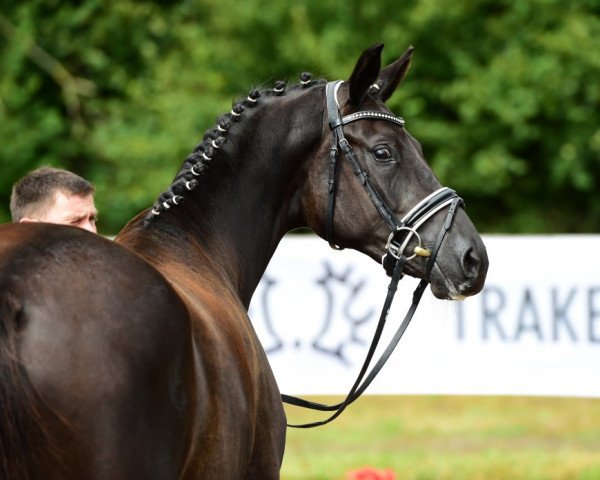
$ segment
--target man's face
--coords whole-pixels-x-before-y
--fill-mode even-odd
[[[54,197],[54,203],[45,214],[33,219],[33,221],[37,221],[58,224],[70,225],[84,229],[97,234],[96,224],[97,212],[94,202],[93,195],[67,195],[61,192],[57,192]],[[31,218],[24,221],[32,221]]]

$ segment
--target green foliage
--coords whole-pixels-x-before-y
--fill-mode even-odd
[[[465,197],[470,215],[483,232],[587,232],[600,231],[600,125],[597,119],[600,103],[600,1],[518,0],[490,1],[462,0],[455,2],[429,0],[362,2],[355,1],[307,0],[293,3],[246,0],[163,2],[124,0],[118,2],[27,0],[2,7],[0,19],[0,222],[9,221],[8,202],[12,183],[34,167],[47,163],[75,171],[97,184],[101,233],[116,233],[128,219],[151,204],[158,193],[166,187],[189,151],[218,115],[229,108],[231,99],[255,86],[281,79],[294,79],[301,70],[333,79],[348,76],[360,52],[371,43],[385,41],[384,61],[393,61],[410,43],[417,47],[411,73],[389,105],[407,120],[409,130],[422,142],[426,156],[443,183],[455,188]]]

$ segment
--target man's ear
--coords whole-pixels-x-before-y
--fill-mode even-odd
[[[19,220],[19,223],[38,223],[39,221],[40,220],[30,218],[28,217],[24,217]]]

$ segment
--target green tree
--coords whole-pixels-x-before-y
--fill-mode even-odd
[[[496,1],[463,1],[444,11],[434,2],[423,2],[415,9],[410,23],[416,26],[420,21],[416,43],[429,42],[427,59],[416,62],[414,74],[419,83],[412,98],[428,97],[428,101],[411,111],[420,123],[416,133],[430,149],[433,168],[446,182],[455,186],[468,200],[468,207],[484,230],[514,232],[567,232],[600,231],[600,197],[596,192],[600,184],[600,125],[597,114],[600,106],[600,16],[600,2],[562,2],[551,0],[539,0],[530,2]],[[437,39],[444,38],[448,42],[435,42],[427,33],[436,32]]]
[[[9,221],[8,200],[12,183],[35,166],[49,163],[76,171],[97,184],[101,232],[116,233],[129,218],[148,206],[167,184],[205,129],[212,126],[217,115],[229,109],[231,99],[255,86],[281,79],[296,79],[297,73],[307,70],[332,79],[348,76],[360,51],[374,42],[385,41],[385,60],[393,60],[411,43],[416,49],[412,72],[391,102],[392,109],[406,118],[409,130],[422,142],[426,156],[443,183],[458,189],[467,201],[468,212],[483,232],[593,232],[600,228],[600,127],[597,119],[600,102],[600,1],[592,0],[567,3],[558,0],[444,1],[429,0],[362,2],[355,1],[311,0],[290,3],[244,0],[163,2],[124,0],[119,2],[27,0],[2,7],[0,23],[0,221]]]

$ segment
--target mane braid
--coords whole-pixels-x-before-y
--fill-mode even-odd
[[[215,126],[205,131],[202,140],[185,159],[182,166],[168,189],[160,194],[144,220],[145,226],[163,213],[183,203],[187,194],[197,188],[199,184],[198,179],[208,168],[216,151],[222,148],[226,143],[226,137],[229,131],[234,125],[242,120],[244,111],[255,107],[259,104],[261,96],[265,98],[283,96],[288,91],[295,91],[326,83],[325,79],[312,80],[312,75],[306,71],[299,75],[300,83],[295,85],[287,86],[286,81],[277,81],[273,88],[252,89],[245,98],[235,102],[231,110],[217,118]]]

